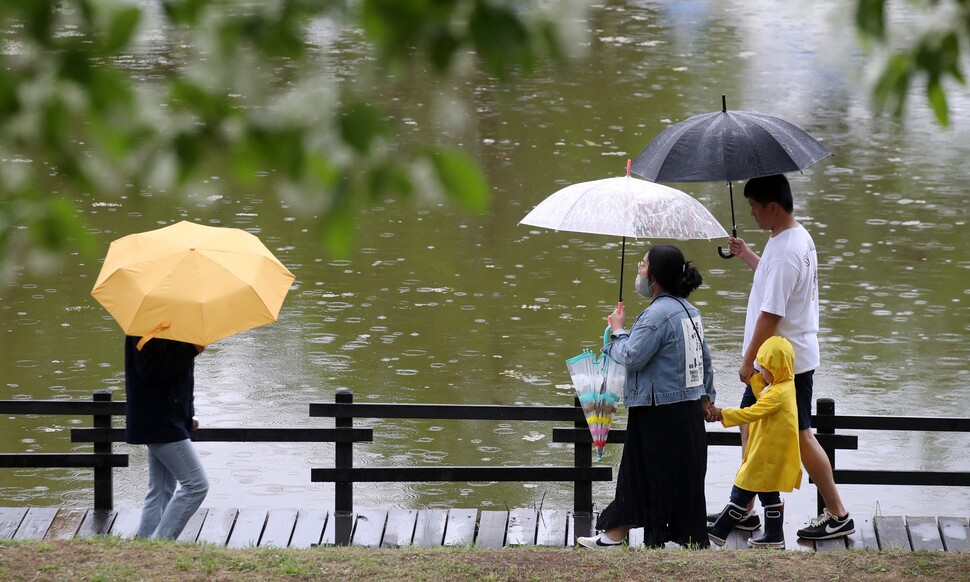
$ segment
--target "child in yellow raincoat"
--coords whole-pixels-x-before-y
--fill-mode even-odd
[[[794,380],[794,352],[789,340],[775,335],[764,342],[758,352],[756,360],[762,371],[752,376],[750,383],[757,402],[750,407],[715,410],[725,428],[749,423],[749,437],[747,449],[735,479],[729,502],[709,530],[710,541],[722,546],[731,530],[743,517],[751,500],[757,494],[764,509],[766,531],[762,537],[748,539],[751,547],[785,547],[783,524],[784,506],[778,491],[790,492],[800,486],[802,473],[799,446],[798,422]]]

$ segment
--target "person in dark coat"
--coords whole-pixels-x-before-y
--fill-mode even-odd
[[[176,539],[189,519],[201,505],[208,491],[207,477],[190,439],[198,424],[194,417],[194,360],[205,347],[177,341],[155,338],[143,343],[139,337],[125,336],[126,442],[147,445],[149,478],[148,489],[137,535],[142,538]]]

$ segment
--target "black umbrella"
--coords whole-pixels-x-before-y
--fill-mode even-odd
[[[722,111],[697,115],[669,127],[648,144],[635,160],[631,168],[634,173],[655,182],[693,182],[726,181],[729,187],[732,219],[732,235],[737,237],[732,181],[785,173],[806,168],[831,154],[826,148],[800,128],[780,118],[754,111],[727,111],[726,97],[722,95]],[[719,252],[724,259],[733,257],[719,247]]]

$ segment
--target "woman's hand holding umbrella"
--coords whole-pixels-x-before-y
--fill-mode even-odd
[[[612,333],[618,332],[624,329],[625,325],[625,305],[620,301],[612,314],[608,316],[607,320],[611,328]]]

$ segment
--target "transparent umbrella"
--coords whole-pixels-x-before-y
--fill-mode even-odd
[[[626,238],[710,239],[727,237],[727,232],[698,200],[677,189],[630,176],[630,161],[627,162],[627,176],[578,183],[565,187],[549,196],[537,205],[518,223],[556,230],[617,236],[622,238],[619,298],[622,302],[623,267]]]
[[[597,357],[593,352],[588,349],[574,357],[565,361],[579,401],[587,421],[598,457],[598,462],[602,459],[613,417],[622,397],[626,374],[626,369],[603,353]],[[604,344],[608,342],[610,329],[608,326],[604,334]]]

